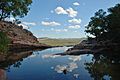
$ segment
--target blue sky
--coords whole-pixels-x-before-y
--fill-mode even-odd
[[[86,36],[84,31],[85,29],[84,25],[88,24],[89,20],[90,22],[90,17],[92,17],[97,10],[102,9],[107,10],[107,8],[111,7],[118,3],[120,3],[120,0],[33,0],[33,2],[31,6],[30,5],[30,10],[28,14],[28,15],[21,19],[23,25],[27,25],[24,27],[26,28],[32,32],[36,37],[42,37],[59,38],[79,38],[84,37]],[[27,27],[28,25],[29,27],[29,28]]]

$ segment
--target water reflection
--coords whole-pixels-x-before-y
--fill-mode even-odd
[[[0,70],[0,80],[7,80],[6,74],[5,70],[1,69]]]
[[[47,55],[42,55],[43,60],[44,59],[51,58],[56,58],[61,56],[62,55],[58,55],[50,54],[45,54]]]
[[[78,65],[76,63],[72,62],[66,65],[58,65],[55,67],[55,71],[57,71],[57,73],[62,73],[67,74],[67,72],[72,72],[73,70],[78,68]]]
[[[85,65],[86,66],[85,69],[88,70],[89,73],[94,80],[119,80],[120,74],[119,75],[120,69],[120,62],[119,64],[120,60],[120,55],[118,54],[111,53],[107,54],[104,53],[104,55],[102,54],[98,54],[94,55],[93,59],[92,57],[92,62],[86,62]]]
[[[67,59],[74,61],[72,62],[80,61],[81,60],[81,56],[79,55],[75,56],[71,56]]]
[[[10,68],[12,64],[14,68],[15,67],[20,68],[21,64],[21,63],[23,60],[25,58],[31,55],[32,55],[32,51],[27,51],[27,52],[13,53],[11,55],[7,55],[5,60],[1,62],[0,63],[0,68],[5,70],[10,71]]]
[[[120,56],[118,53],[120,52],[112,54],[114,53],[113,52],[109,53],[109,56],[107,51],[106,53],[108,54],[102,53],[104,54],[98,54],[90,55],[92,54],[86,55],[88,54],[80,55],[55,55],[55,53],[59,53],[63,52],[68,48],[64,47],[60,47],[58,48],[51,48],[46,50],[35,52],[30,51],[26,52],[22,52],[7,56],[6,60],[5,61],[0,63],[0,80],[5,80],[6,78],[6,73],[7,75],[8,80],[112,80],[119,80],[120,73],[119,75],[120,69]]]

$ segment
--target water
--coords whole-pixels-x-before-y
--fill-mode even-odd
[[[102,55],[94,55],[90,54],[80,55],[68,55],[64,56],[58,55],[53,55],[51,54],[60,53],[66,51],[66,50],[71,47],[58,47],[54,48],[50,48],[45,50],[40,51],[28,52],[27,51],[28,55],[22,56],[22,58],[12,61],[8,61],[4,63],[0,64],[0,79],[7,78],[7,80],[112,80],[119,80],[120,65],[119,60],[108,59],[108,58]],[[22,54],[24,53],[20,53],[18,54]]]

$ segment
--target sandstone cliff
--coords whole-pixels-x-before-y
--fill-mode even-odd
[[[39,42],[38,42],[36,37],[29,31],[25,29],[24,30],[22,26],[18,26],[18,25],[11,22],[4,21],[0,21],[0,31],[5,32],[10,39],[10,45],[9,43],[10,49],[11,50],[26,49],[26,50],[30,49],[41,48],[45,48],[50,47],[50,46],[43,44],[39,44]]]

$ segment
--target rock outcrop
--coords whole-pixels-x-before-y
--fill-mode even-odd
[[[80,43],[67,50],[65,53],[69,55],[74,55],[87,54],[99,54],[103,53],[107,51],[108,53],[108,51],[117,52],[119,51],[120,44],[116,43],[110,43],[109,41],[105,41],[99,42],[95,41],[95,39],[91,40],[84,40]]]
[[[8,37],[10,38],[10,42],[9,47],[10,45],[10,50],[21,49],[19,50],[24,49],[28,49],[26,50],[30,49],[41,48],[46,48],[50,47],[50,46],[43,44],[39,44],[39,43],[36,37],[29,31],[25,29],[24,30],[22,26],[18,26],[17,24],[10,22],[4,21],[0,21],[0,31],[5,32]]]
[[[11,43],[24,43],[22,44],[27,43],[25,44],[29,43],[27,44],[32,43],[37,43],[38,42],[36,37],[29,31],[25,29],[24,30],[22,26],[17,26],[19,25],[14,24],[11,22],[5,22],[1,21],[0,24],[0,31],[2,31],[6,33],[10,39],[11,41]]]

